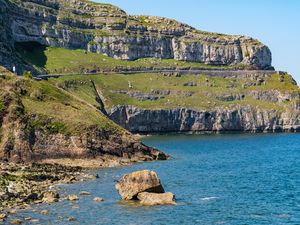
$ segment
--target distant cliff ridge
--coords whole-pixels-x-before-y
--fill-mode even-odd
[[[251,132],[300,132],[299,110],[293,109],[283,112],[277,111],[272,109],[268,110],[263,110],[248,106],[244,107],[238,106],[227,108],[220,108],[212,110],[198,110],[186,108],[151,110],[138,108],[130,106],[120,106],[112,109],[110,116],[115,122],[132,132],[139,133],[154,133],[177,132],[224,132],[228,131]]]
[[[6,46],[0,46],[0,65],[10,64],[9,59],[4,55],[14,47],[14,43],[21,42],[35,42],[46,46],[61,47],[71,49],[86,49],[92,52],[101,53],[117,59],[133,60],[142,58],[153,57],[203,63],[211,65],[236,65],[240,64],[258,69],[272,69],[271,62],[271,53],[268,47],[256,40],[243,36],[233,36],[200,31],[189,26],[170,19],[147,16],[130,16],[120,9],[108,4],[95,3],[83,0],[0,0],[1,10],[0,25],[6,32],[0,36],[2,44],[6,42]]]

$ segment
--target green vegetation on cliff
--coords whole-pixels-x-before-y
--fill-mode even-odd
[[[101,54],[86,52],[83,50],[71,50],[60,48],[46,47],[39,45],[34,47],[34,51],[28,48],[28,42],[25,46],[24,43],[18,45],[18,51],[24,60],[40,71],[44,71],[50,74],[55,74],[70,73],[75,74],[92,72],[111,71],[123,69],[123,70],[130,69],[134,70],[142,68],[154,68],[187,69],[191,68],[196,69],[232,69],[245,66],[241,65],[229,66],[217,66],[207,65],[202,63],[178,61],[173,59],[166,59],[146,58],[133,61],[121,60],[115,59]]]
[[[58,48],[38,46],[33,54],[27,51],[27,46],[21,45],[18,49],[23,58],[37,68],[44,70],[51,74],[71,74],[98,73],[100,75],[78,75],[62,77],[58,79],[51,79],[50,83],[67,91],[99,109],[102,108],[97,95],[97,90],[102,93],[105,99],[104,103],[107,109],[117,105],[133,105],[142,108],[154,109],[175,108],[213,109],[218,107],[251,106],[263,109],[283,110],[292,103],[296,101],[296,97],[299,93],[299,88],[295,84],[291,76],[284,74],[270,74],[266,76],[256,76],[254,72],[249,76],[238,75],[225,78],[221,76],[209,76],[204,72],[197,75],[189,75],[177,76],[171,73],[131,74],[132,75],[109,74],[110,71],[126,70],[136,70],[145,68],[196,69],[233,69],[237,67],[223,66],[225,67],[207,65],[199,63],[177,61],[170,59],[163,60],[150,58],[133,61],[127,61],[115,59],[101,54],[91,53],[87,53],[82,50],[70,50]],[[97,86],[95,91],[91,81]],[[107,75],[101,74],[101,71],[109,73]]]
[[[273,109],[280,110],[290,104],[299,93],[299,88],[295,84],[291,76],[287,74],[281,75],[275,73],[263,80],[243,77],[239,78],[232,78],[212,77],[204,75],[183,75],[179,77],[174,76],[165,76],[161,74],[141,74],[123,75],[119,74],[103,75],[87,75],[67,76],[49,80],[53,85],[57,84],[63,87],[72,94],[76,95],[92,104],[95,104],[95,92],[89,88],[88,82],[94,81],[96,87],[104,96],[107,109],[117,105],[132,105],[140,108],[155,109],[190,108],[202,110],[225,106],[232,107],[237,105],[246,106],[248,105],[262,109],[272,110]],[[264,97],[259,97],[259,93],[263,93]],[[279,95],[277,97],[272,95]]]
[[[39,82],[31,80],[24,80],[22,86],[26,88],[27,93],[21,97],[25,108],[25,112],[29,115],[40,115],[35,119],[31,120],[29,126],[35,126],[35,128],[46,128],[50,133],[54,132],[67,134],[66,133],[74,134],[79,132],[86,127],[95,126],[105,130],[117,131],[119,127],[107,118],[95,107],[86,103],[86,100],[70,94],[46,81],[41,81]]]
[[[73,95],[59,87],[54,85],[47,81],[36,81],[31,79],[11,77],[9,80],[0,78],[1,89],[0,94],[0,114],[10,102],[14,101],[17,108],[20,108],[19,112],[16,116],[27,118],[27,122],[26,129],[31,130],[42,130],[48,134],[57,133],[74,135],[79,133],[92,126],[102,129],[109,132],[118,132],[122,129],[110,120],[99,111],[96,100],[92,105],[88,103],[92,99],[87,100],[78,96]],[[4,96],[11,96],[6,98],[6,105],[4,100]]]

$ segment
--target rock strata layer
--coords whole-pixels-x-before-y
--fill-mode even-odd
[[[110,116],[114,121],[130,131],[135,133],[176,132],[216,132],[235,131],[258,132],[294,131],[300,131],[300,122],[298,118],[299,112],[296,105],[288,111],[270,110],[264,110],[249,106],[222,107],[211,110],[198,110],[186,108],[168,109],[143,109],[132,106],[115,106],[110,112]]]
[[[48,46],[61,47],[71,49],[85,49],[89,51],[108,55],[117,59],[135,60],[136,59],[152,57],[204,63],[214,65],[236,65],[241,64],[261,69],[271,69],[271,53],[268,47],[253,38],[242,36],[235,36],[199,31],[192,27],[174,20],[159,17],[143,16],[130,16],[120,9],[111,5],[79,0],[12,0],[6,1],[0,0],[1,8],[0,24],[5,32],[1,32],[0,57],[0,64],[10,66],[14,63],[4,56],[12,53],[16,42],[33,42]]]

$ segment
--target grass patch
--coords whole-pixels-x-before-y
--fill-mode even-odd
[[[44,131],[45,134],[55,134],[59,133],[62,134],[69,135],[68,130],[65,124],[61,122],[57,121],[54,121],[47,116],[45,115],[35,115],[35,117],[34,118],[30,118],[27,125],[27,129],[30,130],[39,130]]]
[[[3,96],[0,95],[0,113],[2,113],[5,109],[4,101]]]
[[[42,81],[38,82],[33,80],[26,80],[23,86],[27,88],[27,94],[22,97],[22,102],[25,108],[26,115],[33,115],[28,128],[43,129],[49,134],[53,133],[76,134],[83,132],[86,127],[95,126],[106,131],[117,132],[121,131],[121,128],[104,116],[100,111],[95,108],[92,108],[83,101],[80,101],[73,96],[59,89],[54,85],[46,81]],[[39,90],[43,94],[44,98],[41,100],[30,94],[35,90]]]
[[[286,103],[269,102],[261,100],[257,100],[247,94],[253,90],[262,91],[278,89],[283,93],[292,94],[299,94],[299,88],[293,83],[289,75],[285,75],[282,83],[276,73],[265,80],[265,84],[244,87],[244,83],[253,83],[254,81],[249,78],[231,78],[209,77],[202,75],[197,76],[193,75],[187,75],[179,77],[171,76],[164,76],[160,74],[149,74],[136,74],[126,75],[116,74],[91,76],[93,75],[86,76],[78,75],[63,77],[56,79],[50,79],[51,83],[60,85],[72,81],[79,85],[76,89],[69,89],[70,92],[83,98],[93,105],[95,97],[92,92],[78,84],[83,83],[93,80],[98,90],[101,90],[105,98],[105,104],[108,109],[118,105],[133,105],[141,108],[154,109],[169,109],[185,107],[201,110],[212,109],[219,107],[233,107],[238,105],[245,106],[251,106],[269,110],[276,109],[284,109]],[[153,94],[157,90],[164,92],[169,92],[169,94],[159,95],[163,97],[153,101],[149,100],[142,101],[125,93],[136,92],[149,95]],[[222,101],[218,98],[226,95],[239,96],[246,96],[239,100],[226,101]],[[190,86],[185,84],[194,82],[197,86]],[[87,93],[89,97],[84,97]]]
[[[207,65],[202,63],[179,61],[172,59],[166,59],[146,58],[133,61],[119,60],[100,54],[87,52],[86,54],[84,50],[71,50],[60,48],[38,46],[31,51],[29,50],[23,50],[19,48],[18,51],[22,56],[24,60],[40,70],[46,70],[49,74],[66,73],[79,73],[98,71],[110,71],[116,68],[130,69],[147,68],[164,68],[183,69],[187,68],[202,69],[221,69],[219,68],[227,69],[234,68],[229,66],[217,66]]]

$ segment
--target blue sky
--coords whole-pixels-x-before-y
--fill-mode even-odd
[[[273,58],[273,66],[278,70],[290,72],[300,85],[300,0],[96,0],[100,2],[110,3],[118,6],[130,14],[135,15],[153,15],[166,17],[175,19],[193,26],[198,29],[207,31],[231,34],[240,34],[250,36],[258,39],[265,44],[271,49]]]

